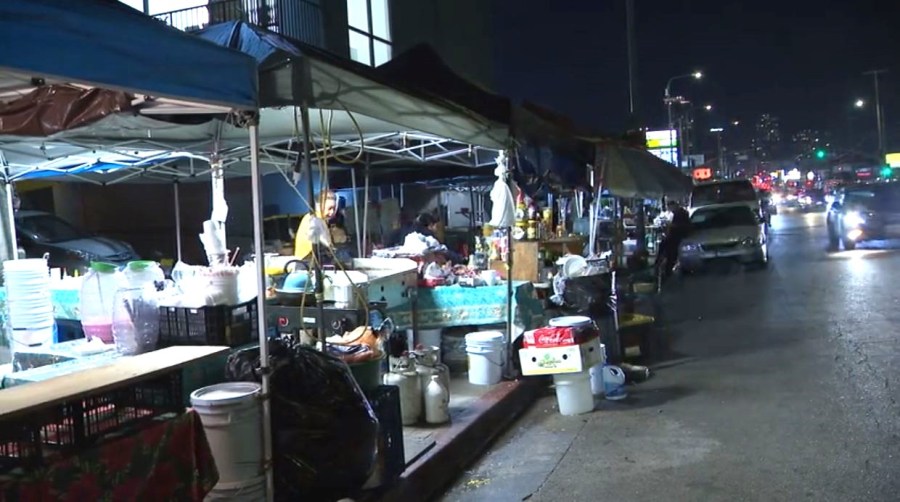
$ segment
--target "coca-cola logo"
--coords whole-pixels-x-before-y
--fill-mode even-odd
[[[535,331],[534,343],[539,346],[550,346],[573,345],[575,342],[572,330],[568,328],[557,328],[553,329],[543,329]]]

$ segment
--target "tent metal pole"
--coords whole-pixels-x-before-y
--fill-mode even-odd
[[[176,245],[176,252],[177,262],[182,262],[182,236],[181,215],[180,206],[179,185],[179,181],[175,180],[173,184],[174,205],[175,221]]]
[[[402,182],[399,186],[399,202],[401,209],[404,208],[405,202],[404,185]]]
[[[322,268],[322,254],[321,245],[314,241],[312,248],[314,261],[315,293],[318,314],[316,322],[316,329],[319,349],[325,352],[326,337],[324,303],[324,276]],[[315,199],[312,165],[311,160],[311,144],[309,111],[308,104],[304,101],[300,107],[303,138],[303,168],[307,178],[307,190],[311,213],[315,215],[317,201]],[[325,180],[320,180],[321,185]]]
[[[254,122],[249,128],[249,135],[251,166],[251,182],[253,209],[254,243],[254,258],[257,274],[257,324],[260,358],[260,365],[262,385],[262,396],[263,466],[266,478],[267,501],[272,502],[274,498],[274,484],[270,388],[270,376],[265,306],[266,281],[263,242],[263,218],[262,179],[259,163],[258,125]]]
[[[363,225],[364,229],[363,244],[363,252],[365,253],[368,248],[368,219],[369,199],[370,177],[370,161],[369,156],[367,153],[365,156],[364,185],[364,204]],[[361,252],[361,257],[365,256]]]
[[[363,257],[363,251],[360,229],[359,209],[358,198],[358,190],[356,176],[356,170],[352,165],[350,170],[351,174],[351,181],[353,198],[354,220],[356,241],[357,253],[357,257]]]

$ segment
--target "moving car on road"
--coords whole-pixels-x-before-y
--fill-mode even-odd
[[[699,207],[691,216],[691,233],[682,241],[679,253],[679,263],[683,272],[690,272],[701,268],[709,262],[716,260],[735,260],[744,264],[757,264],[763,266],[768,264],[767,236],[764,221],[754,209],[743,203],[734,203]]]
[[[862,185],[844,188],[837,193],[827,213],[827,226],[830,246],[835,250],[841,244],[845,250],[853,250],[858,243],[865,241],[900,238],[900,183],[883,183],[882,184]]]
[[[18,211],[15,215],[15,226],[18,243],[28,258],[39,257],[49,253],[49,266],[63,268],[70,271],[83,270],[89,266],[91,261],[99,261],[120,264],[139,258],[131,245],[119,240],[92,235],[85,231],[77,228],[64,220],[52,214],[38,211]]]

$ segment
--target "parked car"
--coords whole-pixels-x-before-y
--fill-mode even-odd
[[[23,249],[27,257],[40,257],[48,253],[50,267],[58,267],[70,270],[83,270],[88,267],[91,261],[101,261],[119,264],[138,259],[138,256],[130,244],[115,239],[92,235],[88,232],[78,228],[51,213],[36,211],[18,211],[15,215],[15,226],[19,247]]]
[[[828,210],[826,218],[830,246],[835,250],[841,244],[845,250],[853,250],[858,243],[869,240],[900,238],[900,183],[883,183],[882,184],[860,185],[841,189],[835,194],[835,198]]]
[[[689,272],[699,269],[714,260],[735,260],[744,264],[757,264],[765,267],[768,263],[767,235],[764,220],[752,207],[744,203],[733,203],[705,206],[695,210],[691,216],[691,232],[681,243],[679,251],[679,264],[683,272]]]
[[[818,189],[807,189],[802,192],[798,199],[800,209],[805,212],[824,211],[826,208],[826,199],[824,190]]]

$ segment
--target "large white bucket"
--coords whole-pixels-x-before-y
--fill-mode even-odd
[[[243,483],[239,483],[227,488],[221,488],[219,483],[210,491],[204,499],[206,502],[213,501],[257,502],[262,502],[266,500],[266,477],[262,476]]]
[[[496,331],[471,332],[465,336],[468,362],[468,374],[469,382],[476,385],[491,385],[499,383],[502,377],[504,346],[504,334]]]
[[[229,382],[206,387],[193,391],[190,397],[192,406],[199,414],[219,473],[219,480],[215,489],[226,491],[244,487],[261,476],[263,455],[261,424],[260,385],[252,382]]]
[[[583,371],[579,373],[561,374],[554,375],[554,380],[559,410],[562,415],[576,415],[591,412],[594,408],[594,401],[591,386],[590,375],[588,371]]]

